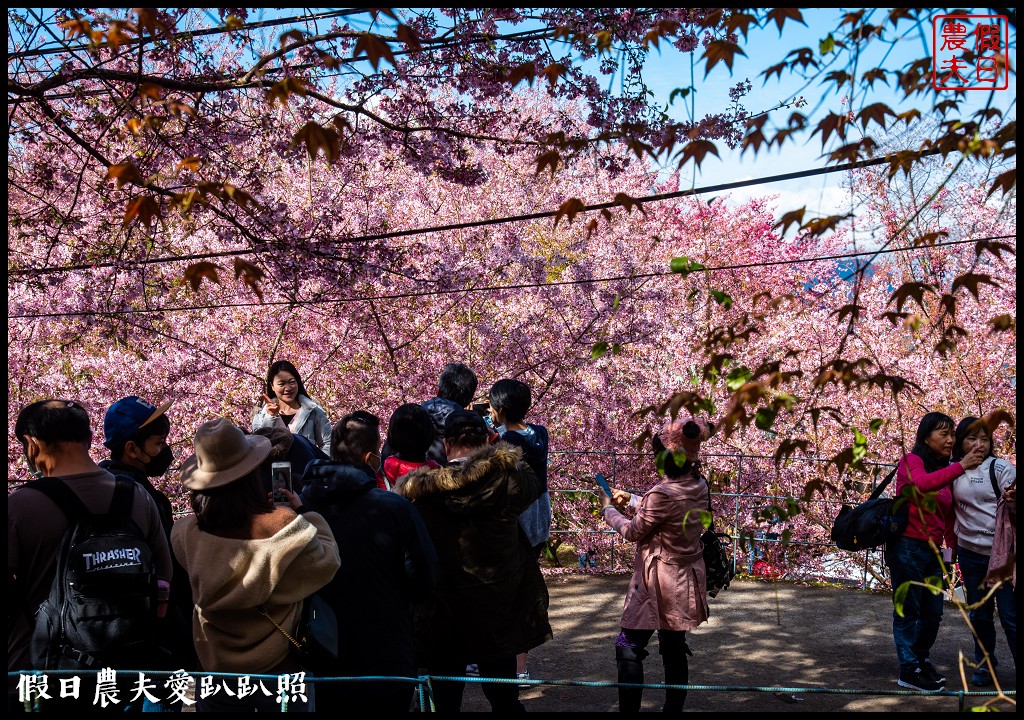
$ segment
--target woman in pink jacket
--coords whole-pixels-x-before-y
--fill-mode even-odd
[[[933,412],[925,415],[919,423],[914,446],[898,465],[896,495],[909,485],[915,489],[909,503],[908,523],[904,534],[886,544],[885,559],[889,569],[894,598],[900,586],[908,582],[912,583],[903,599],[902,616],[893,610],[893,633],[899,667],[898,686],[928,692],[943,690],[945,678],[929,661],[930,650],[936,638],[943,611],[943,597],[924,586],[926,578],[942,578],[942,570],[938,556],[932,546],[956,548],[954,528],[955,513],[950,485],[966,470],[978,466],[985,455],[973,450],[956,463],[949,463],[954,444],[954,421],[945,414]],[[928,509],[927,495],[934,498],[933,509]],[[946,559],[951,560],[951,550]]]
[[[707,439],[715,428],[703,419],[680,419],[666,424],[652,440],[654,454],[662,459],[664,479],[641,497],[613,488],[613,499],[602,494],[603,513],[608,524],[627,540],[637,542],[634,571],[625,600],[616,646],[617,682],[643,684],[643,661],[649,654],[645,649],[654,632],[658,633],[659,649],[664,665],[666,684],[683,685],[688,683],[686,631],[694,629],[708,618],[706,579],[700,537],[703,531],[700,512],[708,508],[708,485],[697,471],[697,458],[700,442]],[[642,688],[619,687],[619,712],[638,712],[641,704]],[[685,690],[667,690],[664,711],[681,712],[687,695]],[[613,503],[636,509],[634,517],[629,519],[613,507]],[[679,455],[685,451],[685,462]]]

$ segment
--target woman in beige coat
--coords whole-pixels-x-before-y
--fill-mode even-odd
[[[194,601],[193,636],[202,671],[293,676],[302,670],[291,655],[291,643],[284,631],[294,636],[304,599],[330,582],[340,565],[338,549],[329,525],[318,513],[302,512],[299,496],[286,491],[292,508],[273,506],[263,488],[256,470],[271,452],[271,442],[265,437],[247,434],[223,417],[201,425],[195,436],[195,454],[182,465],[182,480],[190,490],[194,515],[179,519],[173,526],[171,540],[174,554],[188,573]],[[243,693],[239,684],[224,680],[227,689],[198,699],[196,711],[280,711],[280,695],[287,694],[289,711],[314,711],[312,685],[286,687],[265,680],[254,694]]]
[[[667,424],[652,440],[654,455],[661,458],[665,478],[641,497],[613,488],[613,498],[602,495],[605,521],[626,539],[637,543],[634,571],[626,596],[616,646],[617,682],[643,684],[643,661],[649,654],[645,648],[656,630],[668,685],[684,685],[688,683],[686,631],[694,629],[708,618],[706,579],[700,537],[703,531],[700,512],[708,507],[708,486],[696,468],[699,444],[713,432],[713,426],[701,419],[680,419]],[[641,708],[642,688],[619,687],[619,712],[637,712]],[[681,712],[687,695],[685,690],[666,690],[665,712]],[[635,508],[635,515],[629,520],[613,504]]]

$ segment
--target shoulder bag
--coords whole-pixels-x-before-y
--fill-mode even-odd
[[[318,593],[313,593],[303,601],[299,623],[294,637],[283,629],[269,614],[263,606],[259,608],[260,613],[272,623],[290,642],[293,652],[303,669],[315,676],[329,675],[333,673],[338,659],[338,645],[339,635],[336,615],[327,602]]]
[[[884,480],[876,488],[867,501],[853,507],[844,504],[834,521],[831,531],[831,538],[840,550],[857,551],[875,548],[883,545],[890,540],[902,536],[908,521],[908,503],[895,498],[881,497],[882,493],[896,475],[898,469],[894,468]]]

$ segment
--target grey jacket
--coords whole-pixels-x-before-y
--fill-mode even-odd
[[[304,395],[298,395],[300,408],[288,428],[293,435],[301,435],[318,447],[330,457],[331,434],[332,427],[325,411],[315,402]],[[273,425],[275,417],[267,412],[265,405],[253,416],[252,427],[253,431],[263,427],[269,427]]]

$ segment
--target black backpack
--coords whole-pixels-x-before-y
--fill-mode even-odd
[[[24,486],[46,494],[68,518],[69,525],[58,550],[56,572],[48,596],[36,611],[29,653],[34,668],[71,670],[146,667],[147,655],[152,655],[156,616],[156,575],[151,549],[145,536],[130,516],[136,484],[131,478],[117,476],[114,494],[108,513],[92,514],[73,491],[58,478],[42,478]]]
[[[713,518],[710,527],[701,535],[702,551],[705,567],[707,593],[710,598],[714,598],[722,590],[728,588],[735,575],[733,561],[727,549],[727,544],[731,539],[728,534],[715,532]],[[705,478],[708,488],[708,512],[712,513],[710,485]]]

